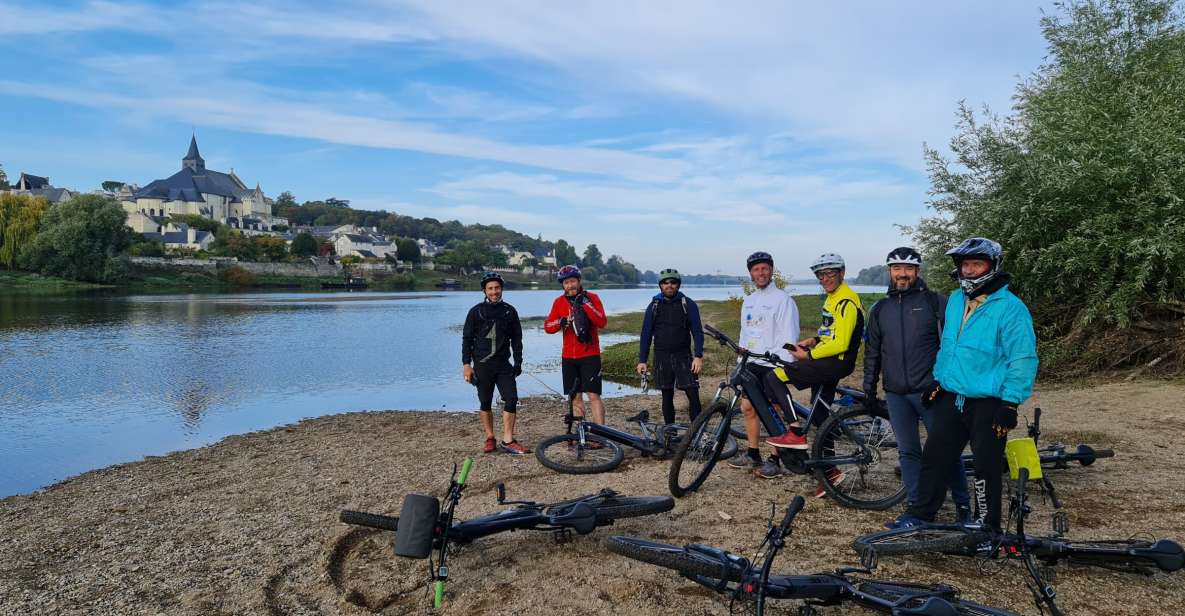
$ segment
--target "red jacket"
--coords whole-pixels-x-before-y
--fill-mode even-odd
[[[556,298],[549,314],[544,324],[544,330],[550,334],[560,332],[560,319],[567,316],[569,323],[563,333],[563,343],[562,358],[573,359],[600,355],[598,329],[606,326],[607,320],[602,303],[598,296],[590,292],[586,292],[589,302],[581,306],[593,327],[589,343],[582,343],[577,339],[574,328],[571,324],[572,317],[571,306],[565,294]]]

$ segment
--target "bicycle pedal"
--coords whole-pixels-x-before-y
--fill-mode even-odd
[[[1068,515],[1063,511],[1058,511],[1053,514],[1052,519],[1052,524],[1053,532],[1058,536],[1064,536],[1069,530]]]
[[[571,542],[574,537],[572,531],[569,529],[566,528],[553,531],[553,539],[556,544],[563,544]]]
[[[860,551],[859,556],[859,562],[864,569],[870,571],[876,568],[878,564],[878,556],[875,549],[868,548]]]

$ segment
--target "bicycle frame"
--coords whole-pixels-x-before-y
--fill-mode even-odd
[[[569,415],[564,418],[568,425],[568,432],[576,431],[582,444],[586,442],[588,433],[597,436],[637,449],[645,455],[656,455],[664,453],[669,444],[658,438],[659,430],[651,430],[644,421],[637,422],[642,432],[642,436],[631,434],[606,425],[587,421],[584,417],[575,417]]]

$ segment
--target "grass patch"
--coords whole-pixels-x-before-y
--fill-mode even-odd
[[[0,271],[0,290],[7,292],[19,292],[30,293],[47,292],[51,293],[57,292],[103,288],[105,285],[70,280],[27,272],[11,271]]]

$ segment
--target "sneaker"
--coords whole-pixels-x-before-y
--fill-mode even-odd
[[[530,454],[531,450],[528,449],[516,440],[513,440],[508,443],[503,442],[500,447],[503,452],[515,455],[523,455]]]
[[[827,478],[833,486],[837,486],[842,483],[846,476],[846,474],[837,467],[834,467],[827,472]],[[815,494],[815,498],[823,498],[827,496],[827,493],[825,488],[823,482],[819,482]]]
[[[956,524],[965,525],[972,523],[972,509],[967,505],[956,505]]]
[[[497,443],[496,439],[491,437],[486,439],[483,450],[484,453],[493,453],[497,448]]]
[[[782,467],[777,456],[775,455],[769,458],[760,468],[755,470],[756,477],[765,479],[773,479],[783,476],[786,472]]]
[[[754,458],[746,453],[738,453],[727,460],[727,465],[734,468],[756,471],[762,467],[762,461],[758,458]]]
[[[770,445],[775,447],[782,448],[804,450],[809,449],[806,437],[798,434],[791,430],[787,430],[783,435],[774,437],[767,438],[765,442]]]
[[[915,516],[906,513],[899,516],[895,519],[883,525],[888,529],[893,530],[920,526],[926,523],[925,521]]]

